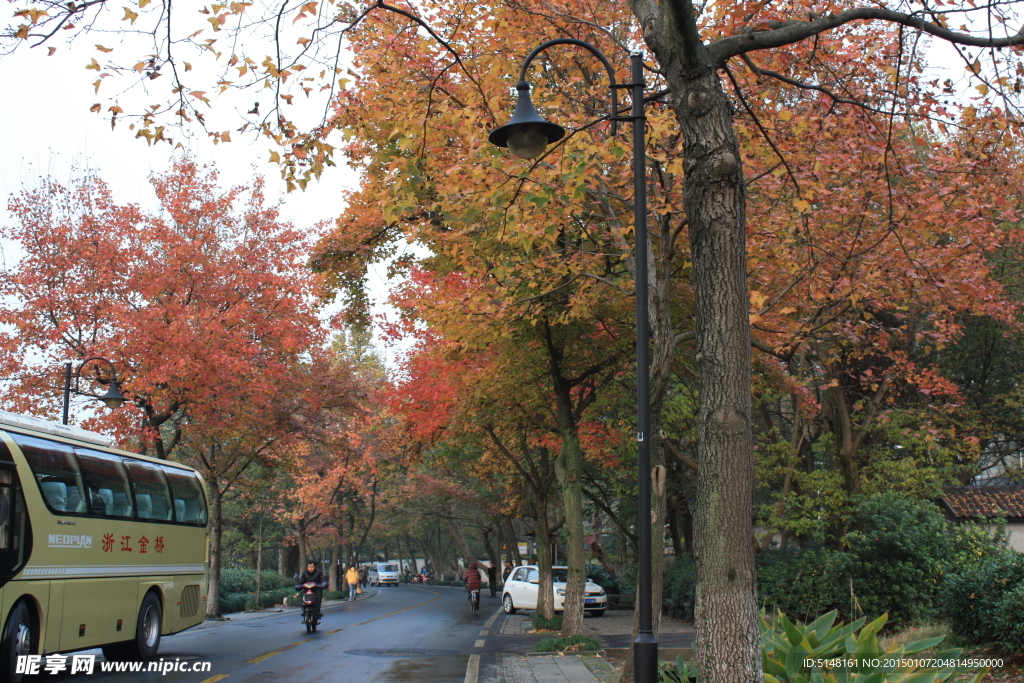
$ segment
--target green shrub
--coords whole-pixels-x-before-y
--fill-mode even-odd
[[[222,568],[219,585],[221,594],[237,593],[239,592],[254,593],[256,589],[256,571],[250,569]],[[279,590],[294,586],[293,579],[281,576],[277,571],[263,570],[261,574],[261,592]]]
[[[339,591],[325,591],[323,598],[325,600],[340,600],[345,599],[349,596],[347,592]]]
[[[945,683],[966,678],[973,683],[979,683],[987,673],[987,669],[954,668],[932,669],[917,666],[915,655],[927,652],[940,659],[956,659],[962,652],[957,649],[933,651],[941,643],[942,637],[916,641],[903,646],[892,645],[884,651],[876,636],[888,620],[885,615],[866,625],[864,617],[848,625],[835,624],[837,613],[833,611],[806,625],[788,620],[781,612],[770,624],[762,615],[760,622],[762,658],[765,683],[804,683],[808,681],[840,680],[849,683],[910,683]],[[696,667],[679,657],[674,664],[663,664],[660,671],[660,683],[698,683]],[[862,658],[874,659],[878,664],[831,668],[827,665],[805,667],[806,659],[857,661]],[[894,667],[901,660],[914,663]]]
[[[586,651],[595,651],[600,649],[600,643],[591,637],[580,635],[564,637],[542,640],[535,644],[531,651],[536,653],[545,652]]]
[[[535,613],[532,618],[532,625],[535,630],[543,630],[560,631],[562,627],[562,614],[557,614],[551,619],[546,619],[541,613]]]
[[[693,620],[696,596],[696,584],[695,563],[692,555],[684,554],[676,557],[672,563],[664,568],[663,581],[662,612],[671,617],[686,620]]]
[[[759,596],[763,607],[805,619],[836,609],[842,618],[850,620],[865,614],[889,613],[892,623],[904,625],[934,615],[944,576],[966,566],[973,567],[986,558],[998,555],[1002,538],[974,525],[957,525],[945,520],[937,506],[893,493],[863,498],[852,513],[853,530],[844,537],[845,551],[822,547],[802,550],[769,550],[757,556]]]
[[[815,548],[807,550],[773,550],[760,553],[756,558],[758,577],[758,594],[762,607],[769,611],[778,611],[807,620],[834,610],[847,617],[857,613],[856,603],[850,593],[850,579],[855,575],[856,556],[829,548]]]
[[[294,595],[294,591],[285,591],[281,590],[264,592],[261,589],[259,605],[256,604],[254,593],[246,594],[246,600],[245,609],[250,611],[258,609],[265,609],[277,605],[281,605],[285,597],[290,595]]]
[[[975,643],[999,642],[1006,650],[1017,652],[1024,651],[1024,634],[1021,633],[1024,610],[1024,555],[1007,550],[1002,555],[986,560],[976,567],[970,567],[948,574],[943,583],[939,605],[941,614],[947,619],[954,634],[968,642]]]
[[[246,604],[249,597],[247,593],[234,592],[236,593],[221,593],[218,601],[221,614],[226,614],[244,611],[246,608]]]

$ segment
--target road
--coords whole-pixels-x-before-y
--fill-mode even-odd
[[[159,658],[183,668],[208,662],[207,671],[122,673],[100,671],[102,655],[97,649],[81,653],[98,655],[92,675],[60,673],[27,677],[25,682],[62,681],[78,683],[136,683],[143,681],[167,683],[252,683],[328,681],[390,683],[413,681],[417,683],[474,683],[497,679],[494,672],[497,643],[491,627],[500,614],[500,600],[485,595],[478,616],[471,615],[464,591],[460,588],[404,585],[398,587],[370,588],[354,603],[328,604],[318,631],[308,635],[295,609],[237,616],[227,621],[208,622],[183,633],[162,639]]]

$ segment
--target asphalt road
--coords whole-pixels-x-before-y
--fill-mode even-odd
[[[26,683],[49,681],[112,683],[218,683],[253,683],[325,681],[391,683],[414,681],[421,683],[474,683],[494,678],[496,642],[492,627],[500,612],[500,601],[485,594],[479,615],[472,616],[463,590],[459,588],[403,585],[398,587],[370,588],[354,603],[327,604],[318,632],[307,634],[296,609],[238,616],[227,621],[210,622],[162,640],[158,658],[181,669],[208,662],[207,671],[130,672],[101,672],[103,657],[97,649],[80,653],[97,655],[93,674],[44,673],[26,678]]]

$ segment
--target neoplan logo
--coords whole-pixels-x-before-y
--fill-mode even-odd
[[[48,543],[49,547],[86,548],[92,548],[93,537],[86,535],[74,535],[50,534],[48,538]]]

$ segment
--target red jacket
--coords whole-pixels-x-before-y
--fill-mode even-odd
[[[481,585],[481,576],[479,571],[476,567],[472,567],[466,570],[464,577],[464,583],[466,586],[467,590],[479,590]]]

